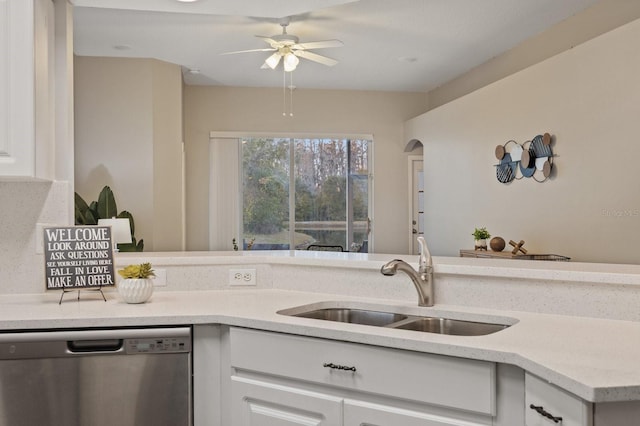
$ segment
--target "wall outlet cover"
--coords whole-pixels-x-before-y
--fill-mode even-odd
[[[257,286],[256,268],[234,268],[229,270],[229,285],[234,286]]]

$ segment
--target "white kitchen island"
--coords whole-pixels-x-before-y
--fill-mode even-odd
[[[640,273],[634,265],[594,265],[578,263],[501,261],[479,259],[435,258],[436,304],[433,308],[418,307],[416,292],[407,276],[385,277],[379,273],[380,266],[392,257],[383,255],[289,252],[229,253],[185,253],[121,254],[116,258],[119,265],[151,261],[156,268],[166,270],[168,286],[158,288],[148,303],[137,305],[122,303],[114,291],[106,291],[107,301],[85,291],[78,302],[69,294],[59,306],[59,292],[28,295],[0,295],[0,329],[7,331],[38,329],[169,325],[195,324],[196,336],[194,351],[196,383],[203,360],[198,348],[200,332],[206,341],[224,336],[234,329],[247,329],[342,342],[478,361],[523,370],[535,385],[552,384],[551,390],[567,393],[571,402],[595,414],[595,420],[590,417],[583,424],[610,425],[635,423],[611,423],[612,415],[625,419],[639,411],[634,401],[640,401],[640,322],[638,318]],[[428,316],[436,316],[512,324],[504,330],[485,336],[454,336],[327,321],[281,315],[278,311],[304,305],[313,307],[342,306]],[[258,285],[254,287],[229,287],[228,269],[245,267],[256,268]],[[196,386],[196,422],[200,404]],[[207,326],[217,327],[215,332],[207,334]],[[417,257],[401,256],[415,264]],[[609,416],[599,422],[598,415]]]

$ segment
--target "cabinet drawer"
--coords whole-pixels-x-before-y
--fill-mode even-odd
[[[526,426],[553,426],[557,425],[568,426],[592,426],[592,404],[585,401],[572,394],[542,380],[537,377],[527,373],[525,376],[525,414]]]
[[[487,362],[329,340],[237,328],[230,329],[231,366],[237,370],[246,370],[366,392],[443,406],[489,415],[495,415],[495,364]]]

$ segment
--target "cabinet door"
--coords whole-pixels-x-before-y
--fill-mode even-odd
[[[496,405],[496,372],[495,363],[351,343],[237,328],[230,329],[230,342],[231,364],[236,370],[256,372],[353,391],[369,393],[475,413],[481,416],[495,415]],[[347,369],[333,368],[337,366],[347,367]]]
[[[342,425],[342,398],[282,385],[239,377],[232,377],[232,425],[237,426],[338,426]]]
[[[528,373],[525,376],[525,414],[526,426],[593,426],[592,409],[592,404],[582,400],[576,396],[542,380]]]
[[[35,136],[34,91],[34,0],[0,0],[0,175],[34,176],[34,140]]]
[[[454,426],[485,426],[492,423],[489,418],[488,423],[479,423],[409,410],[383,405],[354,400],[344,400],[344,426]]]

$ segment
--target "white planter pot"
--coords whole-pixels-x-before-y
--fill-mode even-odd
[[[151,296],[154,289],[153,280],[149,278],[141,278],[139,279],[122,279],[117,285],[118,292],[124,301],[128,303],[145,303]]]
[[[487,250],[487,243],[486,239],[482,239],[478,240],[475,240],[475,250]]]

